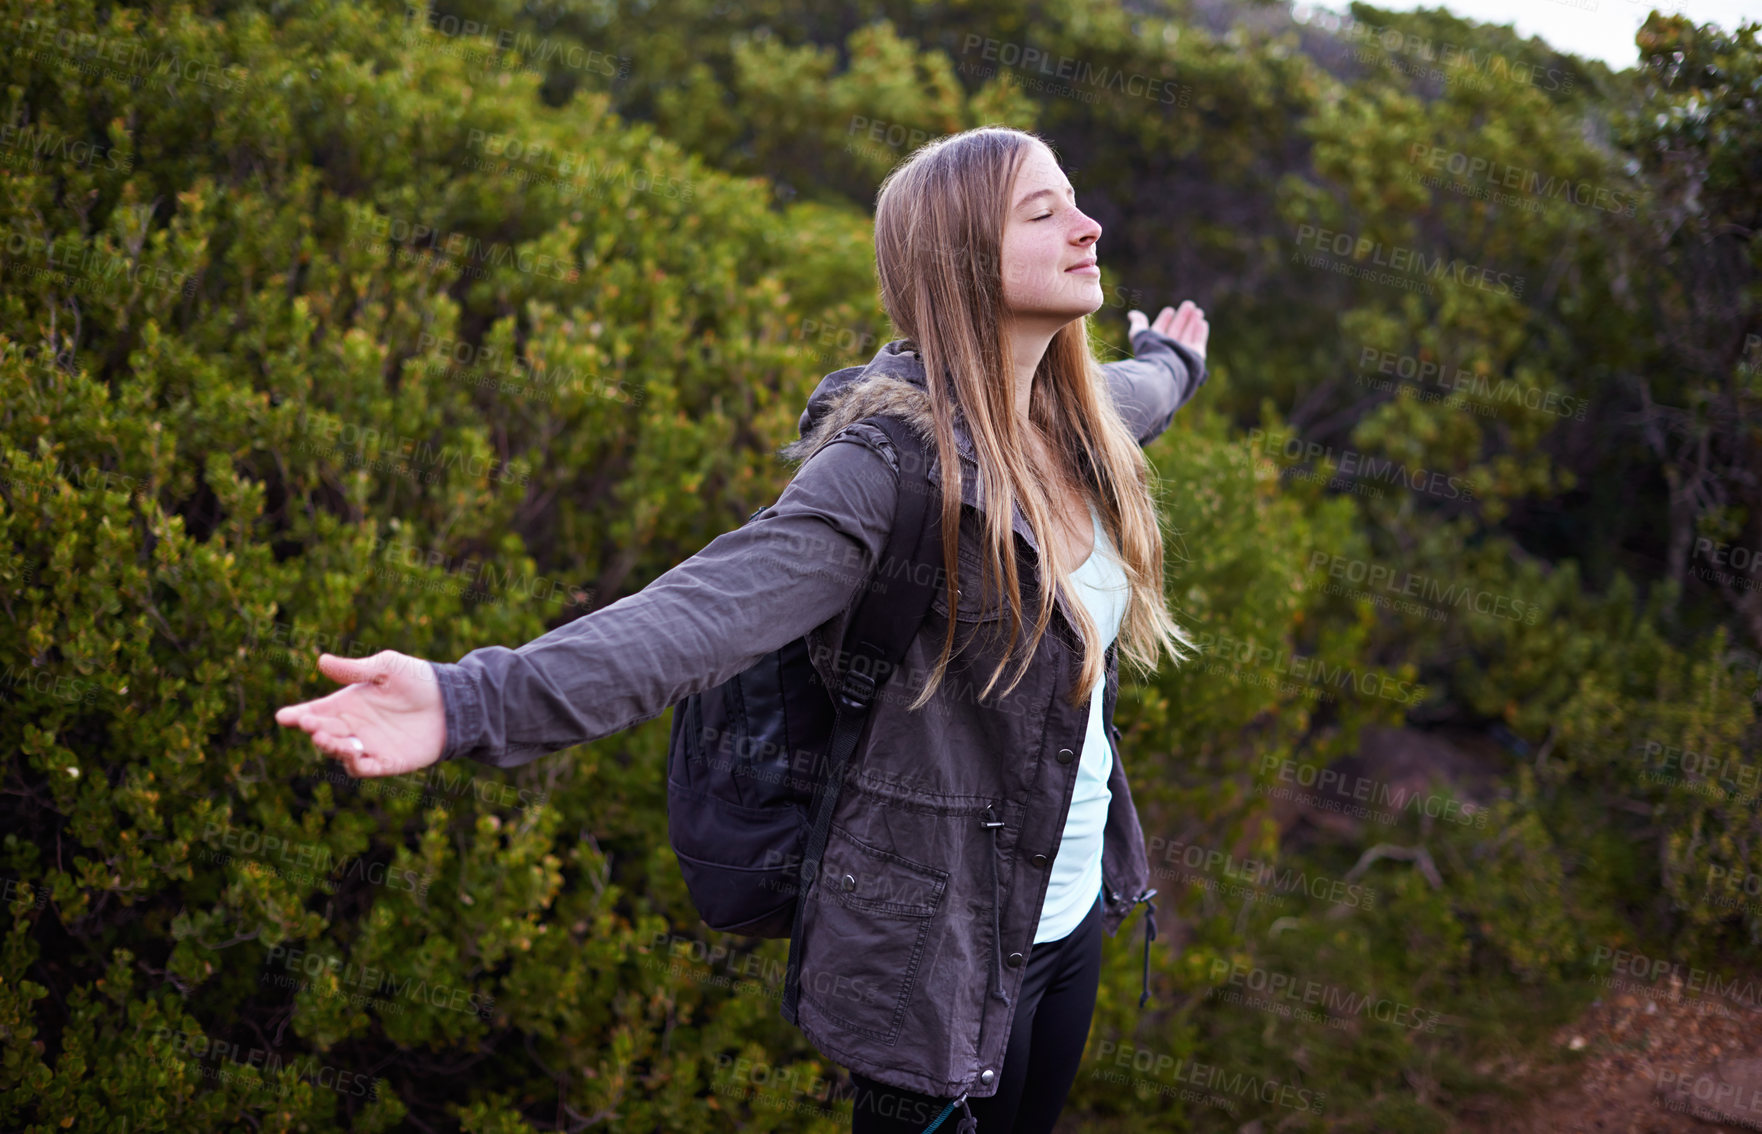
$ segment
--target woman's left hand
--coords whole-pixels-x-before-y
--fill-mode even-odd
[[[1135,309],[1128,312],[1128,339],[1147,327],[1170,337],[1194,350],[1204,360],[1209,329],[1202,310],[1190,300],[1183,302],[1178,310],[1171,307],[1164,307],[1153,324],[1142,312]]]

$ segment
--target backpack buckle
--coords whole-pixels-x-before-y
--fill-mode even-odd
[[[840,698],[849,709],[860,712],[866,709],[875,696],[878,686],[872,675],[858,670],[850,670],[845,673],[841,686]]]

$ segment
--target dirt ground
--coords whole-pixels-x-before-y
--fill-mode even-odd
[[[1685,989],[1677,977],[1649,987],[1628,981],[1614,986],[1578,1020],[1554,1034],[1554,1043],[1565,1051],[1583,1053],[1582,1063],[1535,1073],[1520,1064],[1509,1069],[1515,1081],[1533,1084],[1530,1100],[1516,1106],[1490,1107],[1464,1119],[1464,1134],[1551,1134],[1557,1132],[1612,1134],[1698,1134],[1762,1130],[1762,1095],[1753,1090],[1755,1069],[1762,1069],[1762,1011]],[[1696,1116],[1721,1083],[1736,1078],[1735,1089],[1725,1095],[1727,1107],[1746,1106],[1741,1123]],[[1734,1068],[1732,1060],[1756,1060]]]
[[[1551,1038],[1559,1057],[1483,1066],[1480,1071],[1519,1088],[1518,1101],[1472,1099],[1454,1107],[1462,1134],[1707,1134],[1719,1131],[1762,1132],[1762,1011],[1754,1005],[1722,1000],[1670,974],[1653,986],[1618,976],[1590,1008]],[[1512,756],[1480,730],[1365,729],[1359,753],[1330,766],[1346,775],[1366,777],[1405,793],[1429,791],[1440,778],[1463,801],[1486,801]],[[1282,838],[1288,845],[1316,835],[1368,845],[1378,833],[1359,820],[1299,801],[1273,803]],[[1704,1102],[1723,1090],[1724,1105],[1749,1104],[1741,1123],[1714,1119]],[[1272,1134],[1252,1122],[1240,1134]],[[1732,1060],[1754,1061],[1734,1068]]]
[[[1762,1012],[1755,1004],[1733,1003],[1701,990],[1684,988],[1680,977],[1672,973],[1654,986],[1619,977],[1581,1017],[1552,1037],[1561,1056],[1577,1053],[1578,1058],[1482,1069],[1523,1087],[1521,1103],[1491,1101],[1457,1108],[1464,1134],[1678,1134],[1708,1134],[1715,1131],[1762,1131]],[[1479,730],[1372,729],[1364,731],[1360,752],[1333,767],[1408,791],[1424,791],[1438,777],[1461,799],[1485,801],[1512,755]],[[1299,835],[1304,826],[1363,842],[1370,834],[1358,821],[1300,805],[1278,813],[1284,836]],[[1705,1103],[1718,1095],[1727,1112],[1742,1107],[1742,1122],[1718,1121]],[[1731,1060],[1753,1061],[1733,1067]]]

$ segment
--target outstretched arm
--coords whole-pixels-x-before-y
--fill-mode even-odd
[[[398,774],[462,755],[496,767],[516,767],[546,753],[608,735],[655,717],[690,694],[714,687],[843,611],[854,601],[883,549],[893,517],[897,490],[894,470],[877,446],[881,431],[854,425],[804,463],[774,505],[659,577],[640,591],[513,649],[496,645],[473,650],[456,663],[428,663],[389,651],[370,659],[320,659],[326,675],[353,683],[324,698],[279,710],[277,722],[306,730],[320,749],[338,757],[356,777]]]
[[[1152,325],[1140,311],[1128,312],[1129,334],[1135,357],[1103,365],[1117,407],[1141,445],[1148,445],[1167,429],[1176,413],[1208,379],[1205,357],[1209,327],[1200,308],[1186,300],[1178,310],[1165,307]]]
[[[517,766],[547,752],[599,738],[653,718],[688,695],[720,684],[844,610],[854,599],[885,544],[896,500],[893,474],[879,453],[862,442],[830,444],[805,463],[774,505],[740,528],[720,535],[698,553],[654,580],[642,590],[514,649],[494,645],[474,650],[455,664],[435,664],[446,707],[447,740],[442,759],[464,755],[499,767]]]

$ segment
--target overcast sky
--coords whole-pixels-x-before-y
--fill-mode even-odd
[[[1453,14],[1482,23],[1513,24],[1520,37],[1538,36],[1558,48],[1583,57],[1600,59],[1616,70],[1635,67],[1638,57],[1633,36],[1653,7],[1666,14],[1683,13],[1697,24],[1712,22],[1731,32],[1745,16],[1751,21],[1762,20],[1762,0],[1450,0],[1442,5]],[[1402,0],[1372,0],[1376,7],[1395,12],[1437,8],[1438,3],[1409,3]],[[1345,13],[1345,0],[1310,0],[1310,5]]]

